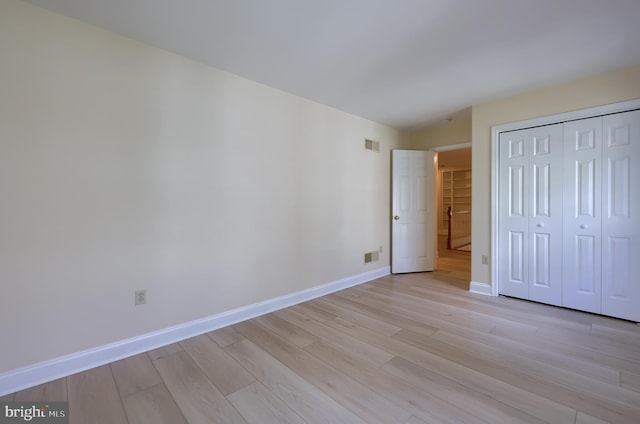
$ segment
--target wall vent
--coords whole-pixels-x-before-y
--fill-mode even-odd
[[[374,251],[372,252],[368,252],[364,254],[364,263],[368,263],[376,261],[380,260],[379,259],[379,253],[378,251]]]
[[[379,142],[368,139],[365,139],[365,149],[374,151],[379,152],[380,148],[380,144]]]

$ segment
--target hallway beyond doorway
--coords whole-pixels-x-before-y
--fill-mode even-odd
[[[447,235],[438,235],[438,247],[436,263],[436,268],[437,278],[468,291],[471,273],[471,251],[451,250],[447,249]]]

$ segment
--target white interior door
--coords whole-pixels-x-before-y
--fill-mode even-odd
[[[567,122],[564,126],[564,174],[563,207],[564,211],[563,230],[563,252],[564,256],[563,273],[563,306],[596,313],[601,313],[601,179],[602,137],[602,117]]]
[[[391,273],[402,273],[430,271],[435,270],[436,217],[435,180],[435,153],[426,151],[392,150],[392,250]]]
[[[499,244],[500,250],[499,290],[501,294],[525,299],[529,299],[529,265],[527,249],[529,242],[529,153],[528,130],[520,130],[501,134],[499,147],[500,155],[500,190],[499,194],[500,202],[499,218],[501,227]]]
[[[562,204],[562,153],[563,149],[562,142],[563,133],[561,124],[556,124],[529,129],[530,151],[530,196],[529,245],[530,251],[529,258],[530,262],[529,275],[529,300],[560,306],[562,302],[562,225],[563,221]]]
[[[640,183],[640,110],[602,117],[604,134],[602,165],[603,169],[602,182],[603,197],[602,220],[602,313],[605,314],[640,322],[640,189],[633,185]]]
[[[498,142],[498,230],[497,269],[498,293],[640,322],[640,191],[632,184],[640,182],[640,109],[568,121],[561,123],[499,133]]]
[[[562,124],[556,124],[502,133],[499,140],[500,158],[500,190],[499,194],[500,250],[499,290],[501,294],[560,306],[562,299],[562,246],[561,242],[562,228]]]

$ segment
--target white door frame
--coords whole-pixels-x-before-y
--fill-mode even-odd
[[[437,208],[442,207],[442,194],[441,196],[442,184],[440,167],[438,164],[436,171],[436,205],[437,209],[436,214],[437,219],[436,220],[437,225],[436,228],[436,242],[439,235],[441,235],[440,230],[440,221],[442,211]],[[473,149],[472,142],[468,142],[450,145],[441,146],[430,148],[430,150],[436,152],[436,153],[448,151],[459,150],[469,148]],[[437,247],[436,252],[437,257],[439,257],[439,252]],[[472,169],[472,164],[470,164],[468,169]],[[456,169],[446,169],[449,170],[458,170]]]
[[[472,142],[467,142],[465,143],[461,143],[452,145],[448,145],[430,148],[429,150],[436,152],[441,152],[454,150],[458,150],[466,148],[471,148],[473,147]]]
[[[564,113],[537,118],[506,124],[492,126],[491,131],[492,135],[491,142],[491,270],[490,274],[491,282],[491,296],[498,296],[498,271],[501,265],[499,261],[499,221],[498,217],[499,193],[499,137],[502,132],[522,129],[593,117],[639,109],[640,109],[640,99],[633,100],[600,106]]]
[[[392,163],[391,178],[391,273],[425,272],[435,270],[437,237],[435,200],[436,172],[437,167],[435,163],[437,156],[435,152],[427,150],[392,149],[391,154]],[[409,209],[402,213],[401,190],[402,179],[400,174],[401,168],[396,168],[400,163],[403,157],[408,160],[409,177],[409,201],[407,205]],[[424,199],[428,202],[423,209],[418,209],[420,202],[420,186],[415,167],[418,153],[420,162],[424,162],[422,171],[427,178],[426,191]],[[402,236],[398,226],[405,228],[408,226],[412,227],[411,238],[408,243],[399,243]],[[408,247],[407,256],[401,258],[399,245]],[[419,256],[421,251],[420,246],[424,247],[423,256]],[[423,232],[418,231],[419,227],[423,227]]]
[[[419,151],[430,151],[436,153],[436,162],[437,164],[437,153],[440,152],[469,148],[473,148],[472,141],[468,142],[434,147],[426,149],[415,149]],[[435,220],[434,239],[434,271],[436,268],[436,261],[438,254],[437,242],[438,238],[438,220],[437,222],[438,215],[437,210],[434,216]],[[438,167],[436,164],[435,168],[435,176],[436,180],[435,182],[436,190],[434,190],[434,201],[437,205],[440,200],[437,197],[437,190],[441,183],[440,180],[440,174],[438,171]],[[392,230],[390,227],[390,242],[392,252],[393,250],[393,239]],[[390,210],[393,211],[393,199],[390,199],[391,205]],[[407,150],[405,149],[396,149],[399,150]],[[390,216],[394,216],[392,212]],[[394,225],[391,222],[390,226]]]

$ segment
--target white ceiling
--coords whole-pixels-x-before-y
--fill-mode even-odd
[[[640,63],[640,0],[28,0],[28,2],[87,22],[273,87],[403,130],[420,129],[471,105],[592,74]]]

